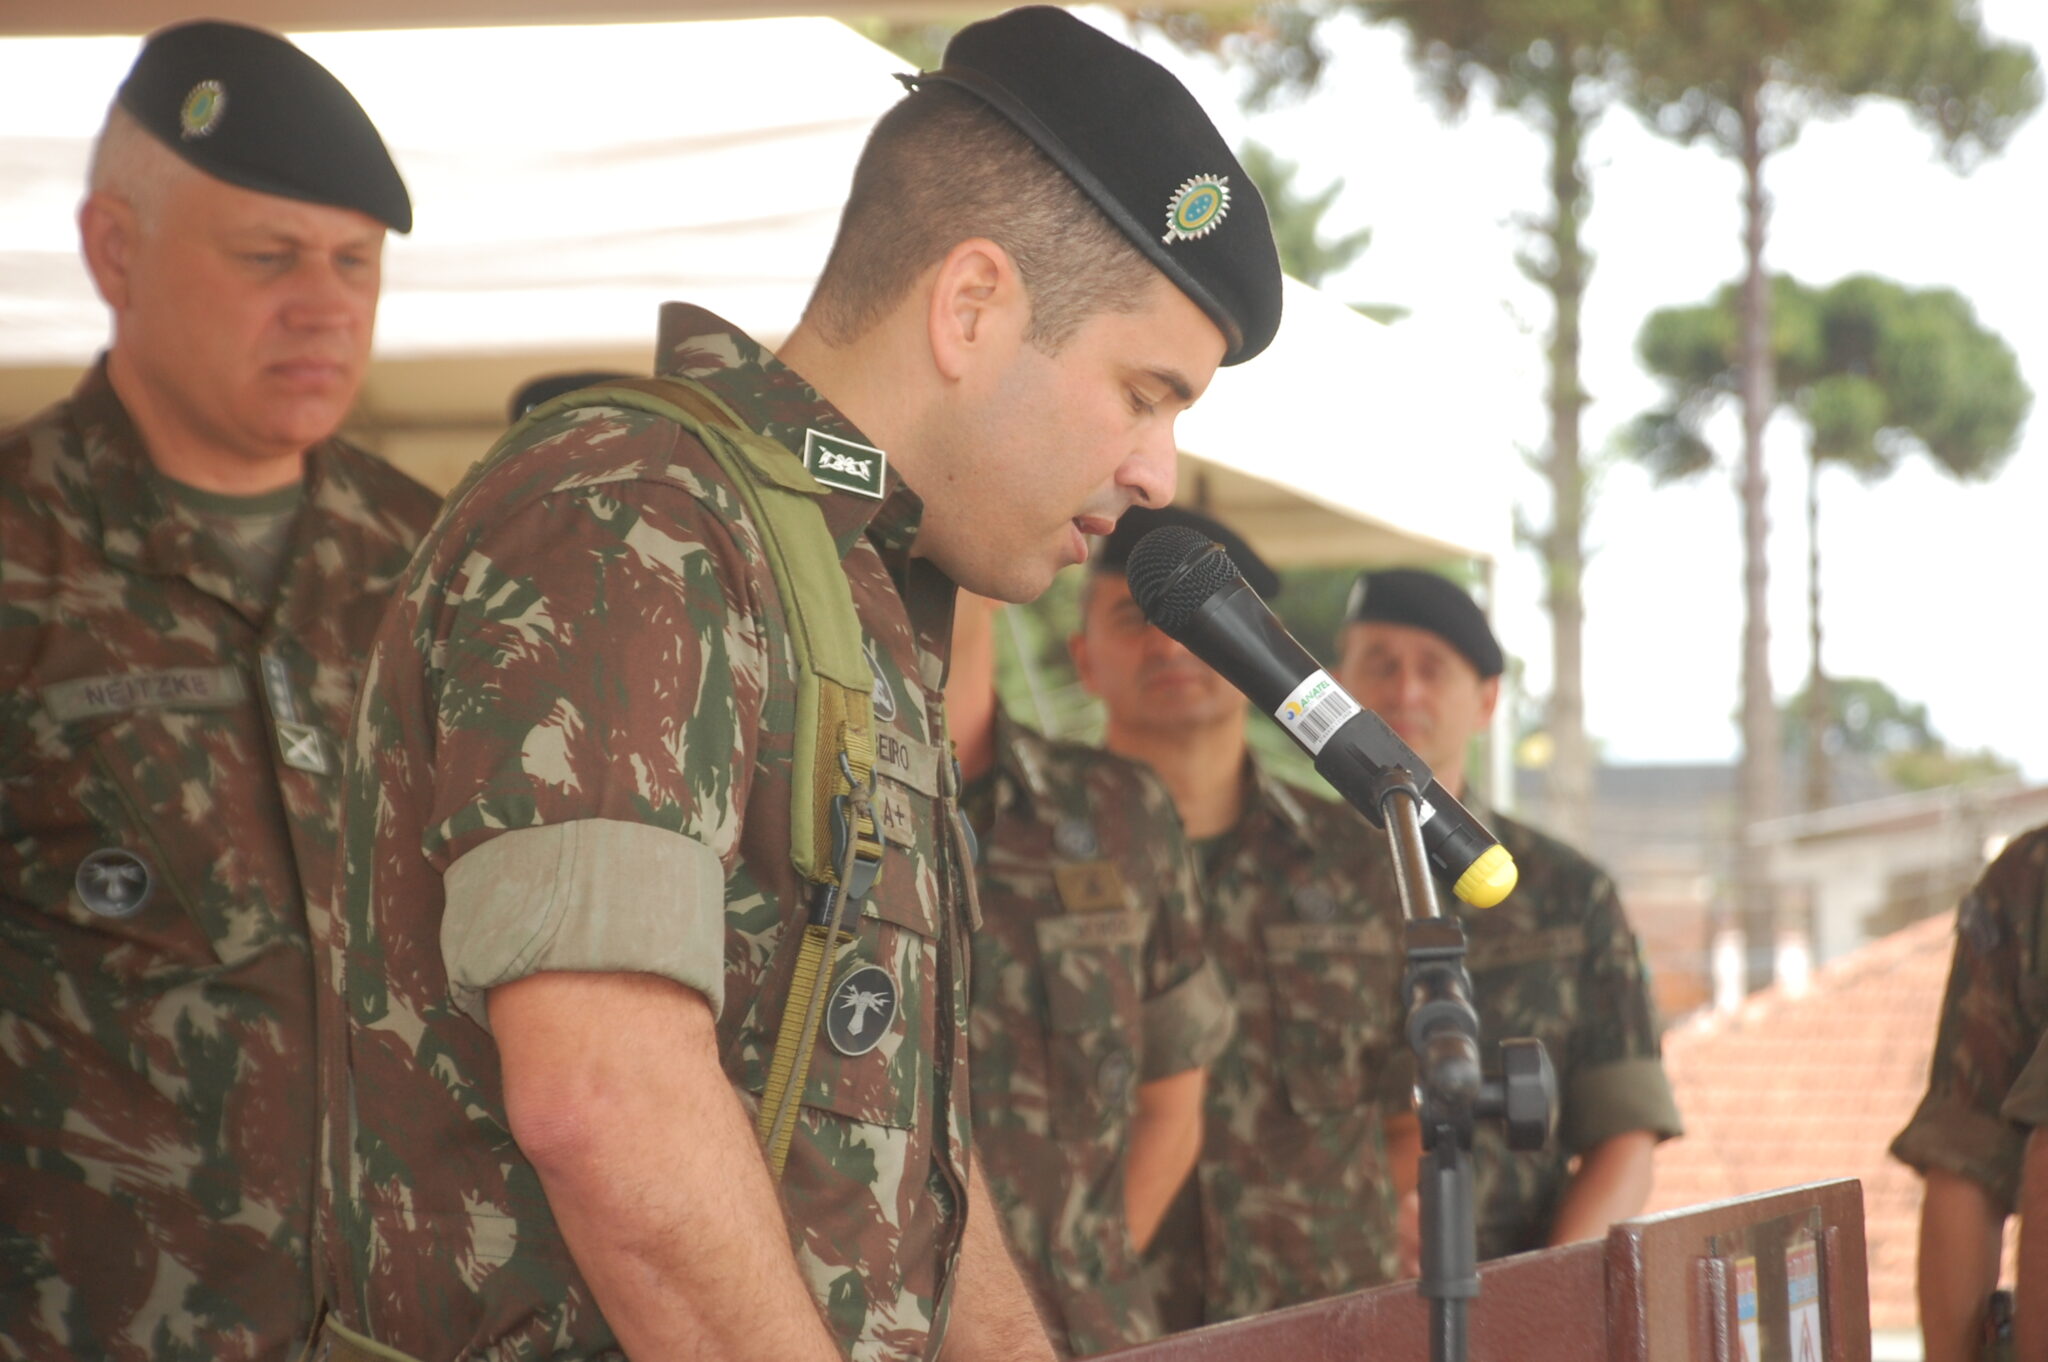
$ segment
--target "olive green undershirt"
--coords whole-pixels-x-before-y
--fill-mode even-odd
[[[269,492],[244,496],[201,490],[157,472],[152,474],[157,489],[199,522],[265,604],[273,602],[284,573],[292,527],[307,498],[303,482],[296,482]]]

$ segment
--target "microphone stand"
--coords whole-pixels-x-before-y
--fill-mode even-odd
[[[1539,1041],[1511,1040],[1501,1043],[1503,1078],[1489,1081],[1482,1076],[1479,1026],[1465,963],[1465,938],[1459,922],[1440,913],[1421,831],[1422,796],[1413,773],[1397,765],[1379,774],[1373,791],[1388,835],[1405,923],[1406,961],[1402,992],[1408,1007],[1408,1038],[1416,1060],[1416,1101],[1424,1152],[1418,1184],[1421,1234],[1419,1295],[1431,1303],[1431,1362],[1467,1362],[1469,1304],[1479,1293],[1471,1147],[1476,1119],[1504,1120],[1511,1149],[1535,1149],[1547,1142],[1555,1112],[1555,1076]]]

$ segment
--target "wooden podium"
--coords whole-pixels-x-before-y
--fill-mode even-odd
[[[1865,1236],[1860,1182],[1844,1178],[1623,1222],[1606,1238],[1481,1264],[1481,1293],[1470,1309],[1470,1362],[1867,1362],[1871,1354]],[[1409,1281],[1186,1333],[1115,1352],[1118,1362],[1429,1362],[1429,1308]]]

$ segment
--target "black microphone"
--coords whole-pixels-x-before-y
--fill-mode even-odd
[[[1222,546],[1190,526],[1166,524],[1145,535],[1128,555],[1126,574],[1132,596],[1148,620],[1209,665],[1276,720],[1314,760],[1317,771],[1378,828],[1386,826],[1374,790],[1385,771],[1398,766],[1414,776],[1423,795],[1418,815],[1428,860],[1461,900],[1481,909],[1496,905],[1513,889],[1518,875],[1511,857],[1486,828],[1434,779],[1427,766],[1378,715],[1359,706],[1288,632],[1247,582]]]

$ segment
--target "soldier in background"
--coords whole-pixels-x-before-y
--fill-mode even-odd
[[[615,380],[634,377],[629,374],[614,370],[583,370],[540,375],[522,384],[508,401],[507,423],[515,422],[543,403],[579,389],[596,386]]]
[[[312,1315],[308,1254],[315,1139],[309,916],[333,869],[340,753],[364,652],[390,589],[436,507],[429,492],[334,436],[365,377],[386,232],[410,229],[408,196],[370,120],[332,75],[280,37],[234,24],[196,23],[159,32],[147,42],[107,114],[79,219],[85,262],[114,319],[111,346],[68,399],[0,437],[0,1255],[0,1353],[18,1357],[289,1358]]]
[[[1194,1165],[1202,1137],[1203,1069],[1230,1036],[1231,1011],[1203,949],[1196,871],[1169,796],[1149,770],[1090,746],[1048,740],[1001,714],[995,691],[995,603],[961,593],[946,693],[949,723],[965,779],[963,808],[975,833],[982,921],[974,940],[970,1008],[970,1068],[975,1146],[1028,1280],[1068,1351],[1078,1357],[1157,1337],[1161,1331],[1152,1285],[1138,1258]]]
[[[1248,582],[1270,598],[1278,579],[1234,533],[1198,512],[1142,509],[1130,512],[1092,559],[1072,654],[1083,684],[1105,704],[1109,750],[1151,766],[1170,792],[1202,868],[1206,949],[1237,1012],[1237,1032],[1210,1065],[1203,1147],[1192,1182],[1170,1209],[1150,1255],[1159,1277],[1161,1314],[1169,1331],[1232,1319],[1391,1281],[1396,1277],[1394,1197],[1374,1090],[1400,1009],[1398,931],[1362,892],[1367,827],[1354,811],[1284,784],[1260,766],[1247,745],[1247,702],[1227,681],[1145,620],[1123,574],[1129,552],[1143,535],[1162,524],[1189,524],[1226,546]]]
[[[2037,828],[2013,839],[1963,899],[1957,911],[1955,947],[1924,1097],[1890,1151],[1924,1176],[1916,1283],[1927,1362],[1973,1362],[1980,1354],[1986,1316],[1999,1277],[2004,1223],[2017,1209],[2027,1128],[2001,1111],[2048,1026],[2048,828]]]
[[[2021,1218],[2014,1340],[2014,1362],[2048,1362],[2048,1035],[2038,1041],[2033,1056],[2013,1086],[2001,1108],[2002,1117],[2028,1128],[2018,1210]]]
[[[942,692],[956,584],[986,595],[1027,600],[1129,506],[1172,493],[1176,419],[1222,363],[1248,359],[1279,325],[1280,274],[1270,228],[1253,184],[1188,92],[1157,64],[1061,10],[1032,6],[966,27],[875,128],[856,168],[841,230],[804,317],[776,353],[700,307],[664,308],[646,405],[541,408],[472,471],[415,560],[370,655],[344,788],[343,865],[323,946],[321,1086],[330,1134],[321,1214],[324,1358],[618,1356],[955,1362],[1051,1356],[971,1155],[966,1002],[973,867],[959,825]],[[779,1181],[758,1113],[794,1064],[783,1037],[816,1036]],[[826,822],[880,877],[842,882],[798,867],[795,830]],[[836,674],[807,697],[792,633],[827,631]],[[835,960],[812,1032],[798,961],[808,941]],[[839,745],[800,778],[797,741]],[[823,941],[850,882],[846,940]]]
[[[1473,1156],[1478,1253],[1491,1258],[1602,1235],[1610,1224],[1641,1212],[1651,1190],[1653,1147],[1682,1131],[1661,1051],[1647,968],[1609,877],[1567,846],[1471,801],[1463,778],[1470,743],[1492,720],[1504,658],[1484,615],[1465,591],[1437,573],[1397,569],[1362,574],[1348,604],[1336,676],[1359,703],[1379,714],[1431,769],[1444,788],[1471,808],[1514,857],[1520,879],[1509,897],[1488,911],[1473,910],[1442,891],[1439,900],[1465,930],[1474,1001],[1491,1067],[1499,1039],[1527,1036],[1542,1040],[1557,1072],[1559,1107],[1556,1136],[1544,1151],[1511,1152],[1497,1122],[1475,1129]],[[1393,1061],[1379,1078],[1403,1188],[1413,1187],[1421,1136],[1410,1106],[1414,1075],[1411,1050],[1398,1032],[1387,1037]],[[1367,836],[1365,894],[1398,926],[1400,915],[1391,854],[1383,834]],[[1404,1271],[1414,1271],[1414,1245],[1404,1216]]]

